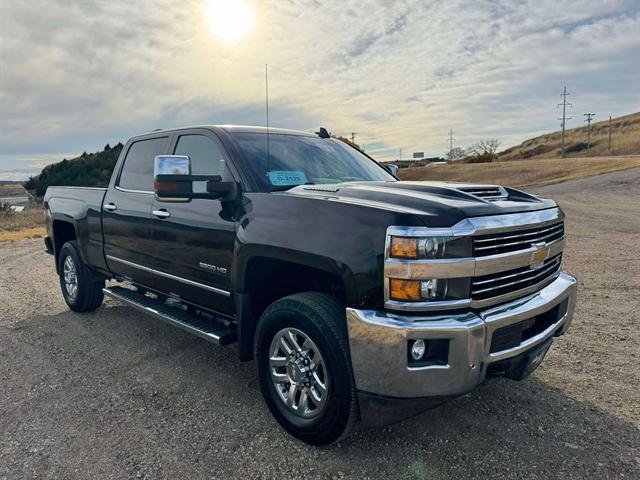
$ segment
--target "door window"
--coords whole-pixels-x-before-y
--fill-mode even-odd
[[[154,182],[153,173],[155,156],[165,154],[169,137],[162,137],[134,142],[129,149],[120,175],[119,184],[120,188],[152,192],[154,189]]]
[[[174,154],[177,155],[186,155],[190,157],[191,161],[191,173],[194,175],[223,175],[225,164],[224,158],[216,143],[210,138],[203,135],[192,134],[180,136],[177,143]]]

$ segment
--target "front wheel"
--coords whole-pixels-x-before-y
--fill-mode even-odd
[[[91,271],[81,259],[76,241],[69,241],[64,244],[61,249],[58,261],[58,270],[61,288],[65,301],[71,310],[78,312],[86,312],[95,310],[103,303],[103,295],[104,279],[98,276]]]
[[[346,437],[357,423],[358,409],[349,353],[344,306],[336,299],[323,293],[308,292],[283,298],[273,303],[261,316],[256,333],[255,355],[258,366],[260,387],[269,409],[282,426],[295,437],[314,445],[327,445]]]

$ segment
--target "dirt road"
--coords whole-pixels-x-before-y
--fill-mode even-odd
[[[0,478],[329,478],[395,478],[442,479],[503,478],[568,479],[640,478],[640,373],[637,365],[640,355],[640,168],[536,189],[536,193],[556,198],[568,214],[568,244],[564,267],[580,279],[579,305],[570,334],[557,340],[542,366],[527,381],[492,380],[468,395],[390,428],[358,433],[340,444],[322,449],[309,447],[289,437],[276,425],[260,397],[253,364],[237,362],[235,348],[218,348],[110,301],[92,315],[70,313],[61,299],[54,269],[39,240],[0,244]]]

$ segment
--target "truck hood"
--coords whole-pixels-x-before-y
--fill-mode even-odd
[[[350,204],[415,215],[427,226],[438,227],[449,227],[461,220],[470,217],[505,214],[553,208],[557,205],[552,200],[539,198],[515,189],[494,185],[442,182],[418,182],[399,181],[395,182],[351,182],[336,184],[300,185],[281,194]]]

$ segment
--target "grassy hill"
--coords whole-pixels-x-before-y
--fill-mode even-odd
[[[586,124],[582,127],[565,130],[565,145],[566,157],[576,157],[614,155],[640,155],[640,112],[635,113],[612,119],[611,153],[608,149],[609,120],[608,119],[591,124],[591,148],[587,151],[587,129]],[[510,148],[499,154],[499,161],[528,159],[555,158],[560,158],[561,131],[552,132],[525,141],[521,144]]]
[[[33,192],[39,197],[43,196],[48,186],[74,186],[103,187],[108,185],[113,169],[123,147],[122,142],[113,147],[106,145],[104,150],[93,153],[84,153],[80,156],[69,160],[65,159],[60,162],[46,166],[39,175],[29,178],[24,187]]]

